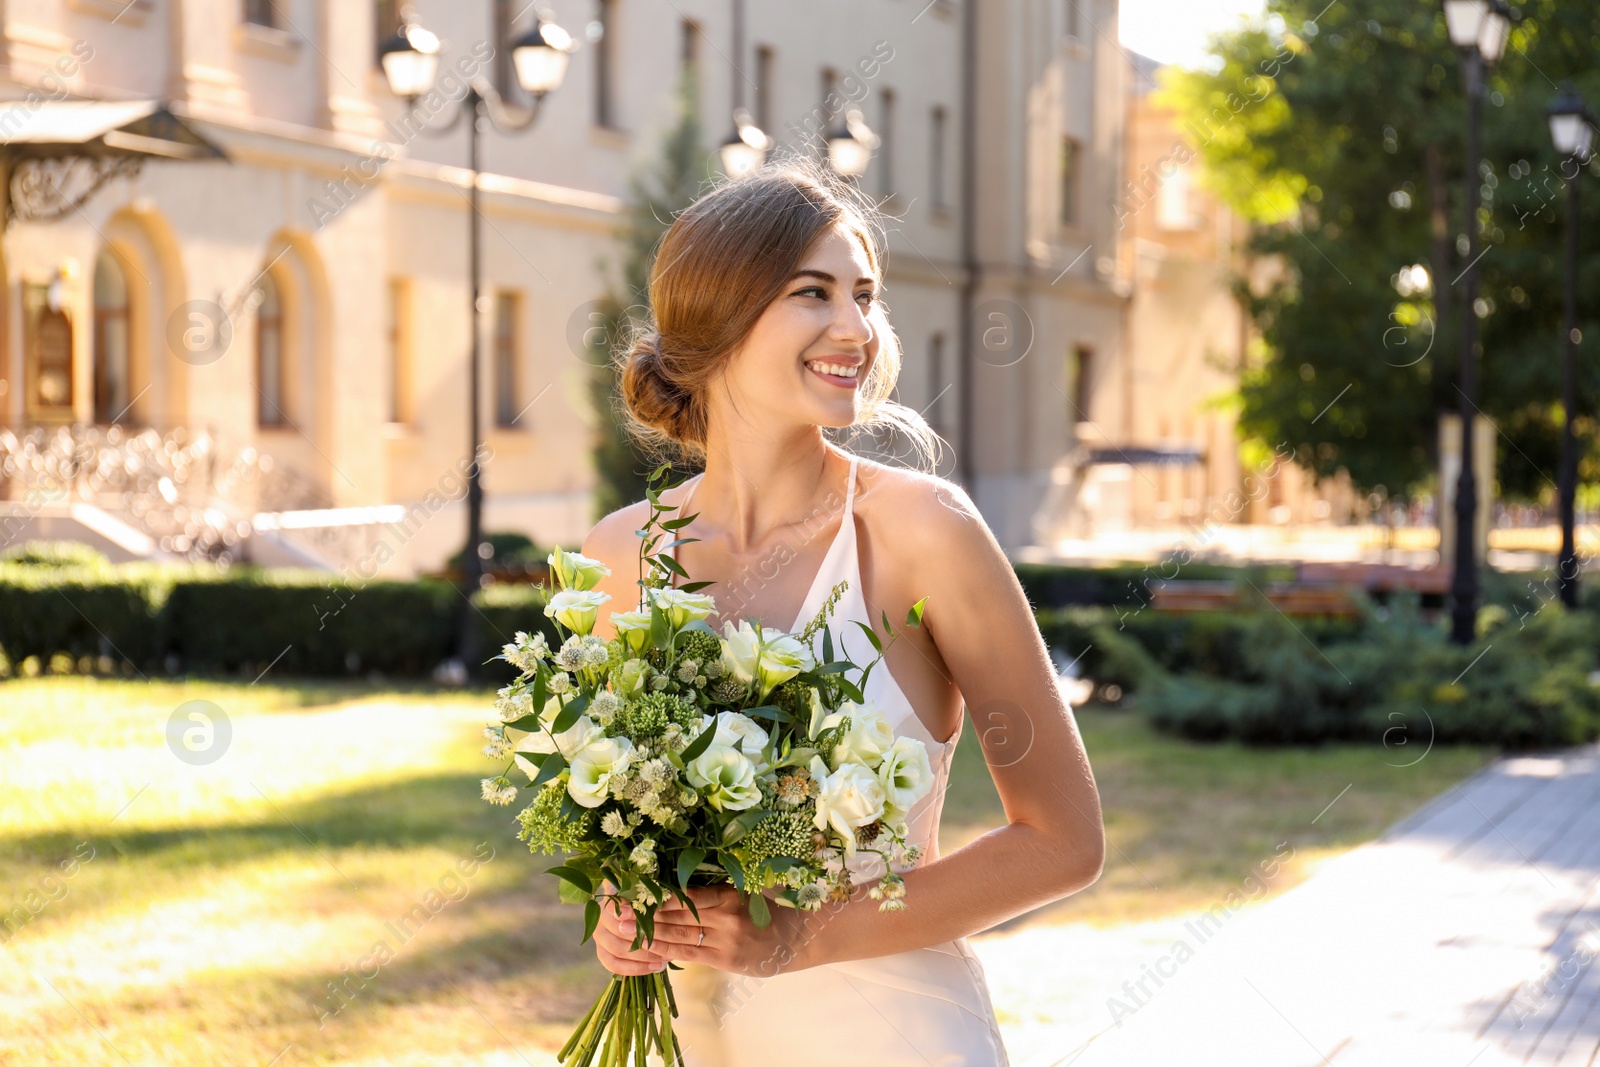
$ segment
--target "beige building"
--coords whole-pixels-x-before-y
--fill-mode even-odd
[[[1333,484],[1318,490],[1300,468],[1275,460],[1271,448],[1241,449],[1237,439],[1235,406],[1229,400],[1249,359],[1259,356],[1259,337],[1231,287],[1238,276],[1259,285],[1273,266],[1245,257],[1249,226],[1201,186],[1197,138],[1207,131],[1181,129],[1174,112],[1155,103],[1160,66],[1136,55],[1130,63],[1126,104],[1126,176],[1116,196],[1101,203],[1116,225],[1119,281],[1126,293],[1121,348],[1108,352],[1075,350],[1072,406],[1077,447],[1059,463],[1049,508],[1040,511],[1038,546],[1073,555],[1072,541],[1106,539],[1117,532],[1191,530],[1211,524],[1304,524],[1349,514],[1348,492]]]
[[[439,84],[413,106],[391,95],[375,56],[396,23],[395,5],[321,0],[30,0],[0,5],[0,97],[11,100],[7,138],[80,136],[89,145],[152,144],[151,133],[215,145],[227,159],[154,157],[135,165],[15,166],[0,276],[0,448],[8,457],[0,541],[73,529],[117,555],[180,552],[211,541],[258,560],[300,559],[402,574],[437,566],[464,538],[470,190],[464,120],[448,131],[469,77],[481,76],[523,106],[505,45],[527,28],[533,11],[501,0],[414,3],[415,18],[443,41]],[[733,0],[552,0],[540,8],[576,40],[564,81],[527,132],[482,135],[482,344],[486,530],[522,530],[542,543],[578,540],[592,522],[590,368],[581,341],[591,303],[612,285],[620,252],[615,240],[631,173],[653,158],[672,119],[671,85],[692,64],[709,159],[731,131],[735,93],[780,147],[794,148],[856,106],[880,142],[861,183],[893,214],[886,298],[908,356],[898,392],[952,442],[955,465],[1008,548],[1029,544],[1060,460],[1085,433],[1075,405],[1087,397],[1097,426],[1121,408],[1113,390],[1135,291],[1122,267],[1114,200],[1124,169],[1127,63],[1117,46],[1116,0],[974,5],[948,0],[861,0],[845,18],[819,18],[811,8]],[[1139,434],[1220,437],[1222,426],[1140,415]],[[94,192],[51,218],[39,190],[66,187]],[[112,457],[67,471],[61,457]],[[1079,367],[1109,384],[1083,387]]]

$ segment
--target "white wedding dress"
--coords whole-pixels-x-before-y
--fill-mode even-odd
[[[1009,1067],[982,966],[965,937],[911,951],[779,973],[767,978],[741,976],[688,962],[670,973],[680,1015],[674,1022],[688,1067]],[[872,622],[862,595],[853,506],[858,460],[851,456],[848,488],[841,526],[789,632],[796,633],[817,613],[838,581],[850,583],[828,618],[836,656],[846,655],[863,666],[877,655],[853,621]],[[871,671],[863,696],[883,710],[895,732],[923,740],[935,773],[935,785],[909,812],[907,842],[923,846],[922,866],[936,859],[939,820],[960,728],[943,744],[929,734],[883,661]],[[849,864],[854,884],[872,881],[886,871],[880,856],[862,851]],[[676,514],[687,516],[691,486]],[[877,908],[877,901],[864,900],[846,906]],[[905,899],[911,910],[918,906],[913,889]],[[813,643],[820,658],[821,630]]]

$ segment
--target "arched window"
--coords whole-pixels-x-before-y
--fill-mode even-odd
[[[126,278],[121,263],[108,251],[101,251],[95,262],[93,282],[93,382],[94,422],[101,424],[125,421],[133,399],[130,395],[129,312]]]
[[[277,285],[269,269],[258,281],[263,296],[256,312],[256,351],[258,402],[258,423],[263,426],[281,426],[289,424],[284,406],[286,402],[282,307]]]

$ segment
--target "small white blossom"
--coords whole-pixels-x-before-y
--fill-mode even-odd
[[[657,860],[654,850],[655,843],[653,838],[644,838],[630,853],[629,859],[636,869],[645,874],[654,874],[657,869]]]
[[[593,667],[600,667],[606,665],[610,660],[610,649],[606,641],[596,635],[590,634],[582,638],[582,645],[586,655],[586,666]]]
[[[505,759],[512,750],[512,742],[501,733],[497,732],[492,728],[485,728],[485,733],[489,740],[482,750],[485,757],[494,760]]]
[[[554,656],[554,664],[564,670],[574,671],[581,669],[587,664],[588,655],[581,643],[581,638],[574,634],[568,638]]]
[[[525,672],[533,671],[537,663],[548,655],[549,650],[544,634],[540,632],[530,635],[522,631],[516,631],[513,642],[503,645],[502,656],[514,666]]]
[[[601,826],[604,832],[611,836],[618,837],[626,836],[629,831],[626,820],[619,811],[611,810],[604,815],[601,822]]]
[[[492,778],[485,778],[481,780],[482,798],[490,803],[502,805],[511,803],[517,797],[517,789],[503,775]]]
[[[564,672],[557,672],[552,675],[547,687],[550,693],[558,695],[564,695],[572,691],[574,687],[571,676]]]

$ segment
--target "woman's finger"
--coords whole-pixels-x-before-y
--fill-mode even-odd
[[[593,936],[596,944],[615,956],[643,962],[659,962],[661,955],[643,942],[637,950],[632,947],[632,936],[604,930],[597,928]]]
[[[649,963],[615,956],[603,949],[597,946],[597,956],[604,967],[612,973],[625,976],[642,976],[664,970],[666,964],[662,962]]]

